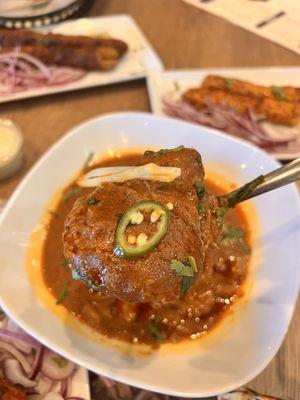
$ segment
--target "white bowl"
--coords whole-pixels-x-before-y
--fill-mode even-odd
[[[65,324],[36,298],[24,266],[27,248],[31,233],[38,223],[45,206],[52,194],[69,180],[82,165],[82,161],[91,150],[99,154],[110,154],[114,150],[125,150],[134,147],[174,147],[181,144],[195,148],[203,155],[204,165],[213,164],[218,172],[241,184],[260,174],[276,168],[279,164],[262,151],[240,141],[213,130],[170,119],[137,113],[124,113],[95,118],[73,129],[43,156],[22,182],[6,206],[0,222],[0,263],[1,267],[0,294],[1,306],[14,320],[32,335],[51,348],[72,360],[96,372],[129,384],[160,392],[189,397],[204,397],[231,390],[249,381],[265,368],[278,349],[288,328],[295,304],[299,285],[300,235],[299,203],[296,187],[291,185],[261,196],[253,200],[260,223],[258,233],[260,244],[255,247],[255,254],[261,257],[250,270],[250,276],[253,286],[246,303],[234,314],[234,318],[227,318],[227,331],[218,338],[197,341],[192,352],[156,353],[148,357],[138,358],[124,355],[117,350],[88,340]],[[216,331],[223,329],[221,325]]]

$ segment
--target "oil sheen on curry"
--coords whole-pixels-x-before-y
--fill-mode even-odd
[[[224,189],[205,179],[201,156],[197,151],[179,146],[178,148],[125,156],[84,167],[79,178],[65,189],[56,209],[51,210],[51,216],[43,249],[42,265],[44,282],[57,300],[57,307],[63,306],[77,318],[103,335],[127,342],[150,345],[156,347],[165,342],[175,343],[188,339],[194,340],[206,334],[215,326],[243,293],[242,284],[246,277],[250,254],[246,221],[239,207],[229,208],[224,201]]]

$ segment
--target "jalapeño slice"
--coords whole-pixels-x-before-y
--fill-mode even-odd
[[[119,222],[117,227],[115,239],[115,248],[114,253],[120,257],[131,258],[141,257],[155,249],[164,237],[167,231],[169,225],[170,217],[169,211],[161,202],[148,200],[138,202],[132,206],[124,213]],[[146,213],[150,213],[154,211],[159,211],[160,216],[156,225],[157,229],[153,235],[140,243],[138,241],[133,244],[129,243],[126,236],[126,228],[131,225],[135,215],[145,212]]]

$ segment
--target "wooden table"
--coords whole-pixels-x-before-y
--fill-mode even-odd
[[[88,15],[99,15],[127,13],[133,16],[157,51],[167,69],[184,68],[283,65],[300,65],[300,57],[287,50],[184,3],[179,0],[96,0],[88,11]],[[131,110],[150,111],[149,102],[144,79],[134,82],[112,85],[108,87],[89,89],[77,92],[62,94],[5,104],[0,106],[0,117],[11,118],[21,126],[25,136],[25,163],[21,172],[10,180],[0,183],[0,198],[8,198],[16,186],[31,166],[45,151],[50,146],[68,130],[82,121],[106,112]],[[287,399],[300,399],[300,303],[299,301],[293,321],[280,351],[270,364],[250,385],[254,389]]]

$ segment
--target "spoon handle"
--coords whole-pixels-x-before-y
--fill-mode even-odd
[[[286,185],[296,181],[300,179],[300,157],[291,162],[265,175],[264,176],[264,181],[255,188],[253,190],[247,197],[247,199],[254,197],[267,192]]]
[[[295,160],[263,176],[262,175],[253,180],[241,187],[220,198],[222,204],[228,207],[235,207],[235,205],[243,201],[291,183],[299,179],[300,179],[300,158]]]

